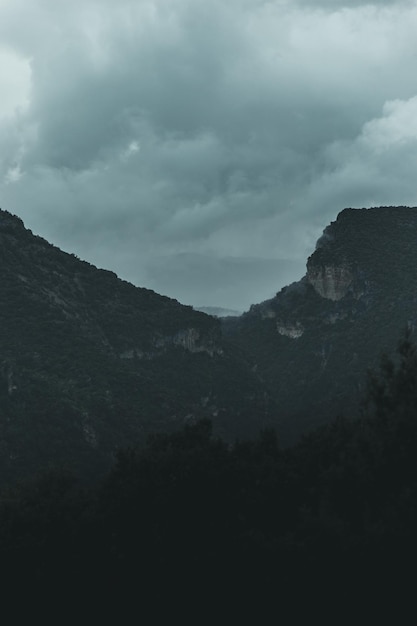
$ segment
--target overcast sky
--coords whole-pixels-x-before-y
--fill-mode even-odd
[[[172,296],[187,304],[221,306],[242,310],[271,296],[285,284],[300,278],[320,232],[343,208],[398,204],[417,205],[417,1],[257,0],[0,0],[0,207],[21,216],[27,226],[56,245],[141,286]]]

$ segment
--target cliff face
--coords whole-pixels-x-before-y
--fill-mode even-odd
[[[277,330],[280,335],[296,339],[300,338],[304,332],[304,328],[300,322],[290,323],[286,323],[281,321],[277,321]]]
[[[353,274],[350,268],[346,266],[336,266],[332,265],[316,266],[313,262],[309,262],[307,269],[307,280],[313,287],[318,294],[324,298],[334,301],[338,301],[345,297],[353,282]]]
[[[253,307],[236,322],[225,322],[224,329],[245,351],[275,397],[280,408],[277,423],[285,440],[293,441],[303,432],[340,414],[357,415],[366,388],[367,368],[377,366],[382,351],[393,353],[404,327],[417,327],[417,208],[397,207],[382,207],[371,209],[345,209],[324,231],[307,263],[306,275],[302,280],[283,289],[272,299]]]
[[[180,347],[184,350],[192,354],[203,353],[212,357],[216,355],[222,356],[224,353],[221,343],[220,335],[217,327],[214,332],[202,334],[200,330],[196,328],[187,328],[179,330],[175,335],[164,336],[157,334],[151,340],[152,346],[149,350],[144,350],[139,346],[129,348],[120,353],[120,358],[125,359],[143,359],[148,360],[155,359],[175,348]]]
[[[66,464],[88,474],[109,466],[115,449],[144,439],[149,432],[174,429],[183,425],[184,421],[207,417],[212,418],[217,433],[227,437],[244,436],[258,429],[259,405],[265,415],[265,391],[257,378],[223,340],[219,320],[149,290],[139,288],[117,278],[114,273],[102,270],[61,251],[25,228],[21,219],[0,210],[0,472],[3,477],[13,477],[34,471],[51,463]]]

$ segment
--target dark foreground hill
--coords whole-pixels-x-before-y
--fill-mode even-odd
[[[239,318],[224,320],[223,329],[243,351],[278,403],[277,425],[286,442],[296,440],[302,432],[333,419],[338,414],[348,416],[358,415],[366,386],[366,370],[376,366],[382,352],[393,353],[404,327],[415,328],[417,321],[417,208],[381,207],[367,210],[345,209],[325,230],[307,264],[307,272],[304,278],[283,289],[272,299],[251,307],[250,311]]]
[[[109,466],[118,447],[143,440],[150,431],[169,431],[195,419],[208,417],[213,420],[216,431],[224,437],[255,434],[269,410],[268,402],[261,384],[234,348],[223,342],[219,320],[149,290],[138,288],[120,279],[112,272],[101,270],[51,245],[25,228],[21,220],[5,211],[0,211],[0,474],[4,480],[57,464],[76,468],[82,474],[89,475]]]
[[[147,623],[164,623],[167,618],[190,616],[193,624],[210,615],[214,624],[230,610],[232,621],[254,612],[254,623],[268,623],[275,616],[284,623],[301,624],[318,616],[321,624],[377,623],[393,609],[396,623],[415,622],[417,490],[416,452],[417,448],[417,351],[407,338],[401,343],[399,366],[385,360],[380,377],[376,376],[369,390],[369,408],[360,420],[340,419],[308,435],[294,448],[281,449],[273,430],[265,430],[256,440],[229,445],[213,436],[207,419],[176,432],[152,437],[145,448],[121,451],[113,468],[101,484],[85,489],[69,474],[54,471],[28,484],[2,492],[0,500],[0,574],[2,578],[3,610],[11,607],[15,616],[23,609],[32,619],[38,602],[44,620],[49,608],[55,619],[63,610],[85,616],[88,608],[97,620],[115,610],[118,619],[138,615]]]

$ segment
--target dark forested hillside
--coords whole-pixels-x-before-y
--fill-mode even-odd
[[[417,504],[416,452],[417,448],[417,352],[407,336],[400,344],[398,366],[386,358],[368,383],[367,409],[359,420],[338,419],[306,436],[293,448],[281,449],[274,430],[265,430],[254,440],[229,445],[213,436],[210,421],[204,420],[179,431],[150,437],[146,447],[122,450],[108,476],[94,489],[86,490],[69,474],[54,471],[31,483],[3,492],[0,502],[0,571],[10,589],[37,591],[47,605],[59,598],[59,606],[83,608],[86,600],[98,616],[115,607],[119,615],[137,610],[144,615],[173,617],[231,610],[236,617],[251,607],[259,617],[277,610],[284,621],[329,614],[337,624],[370,610],[374,619],[391,607],[401,622],[402,610],[414,613]]]
[[[283,438],[288,442],[297,440],[302,433],[339,415],[350,416],[359,412],[359,402],[363,394],[367,368],[376,366],[382,352],[393,353],[399,336],[406,326],[413,329],[417,322],[417,208],[381,207],[373,209],[345,209],[325,230],[307,264],[307,272],[303,279],[283,289],[272,299],[251,307],[250,311],[241,317],[223,320],[223,330],[244,351],[279,406],[276,423]]]
[[[234,348],[228,347],[222,340],[219,321],[170,299],[120,280],[112,272],[101,270],[61,251],[25,228],[21,220],[7,212],[0,211],[0,472],[3,480],[57,464],[68,465],[87,475],[108,467],[118,446],[141,440],[151,431],[171,430],[190,420],[206,417],[212,418],[217,432],[227,437],[256,432],[269,409],[268,400],[260,383]]]

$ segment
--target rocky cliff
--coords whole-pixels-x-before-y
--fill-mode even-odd
[[[346,296],[353,282],[353,274],[350,268],[345,265],[316,265],[312,262],[308,264],[307,278],[308,282],[312,285],[317,293],[324,298],[334,301],[340,300]]]

